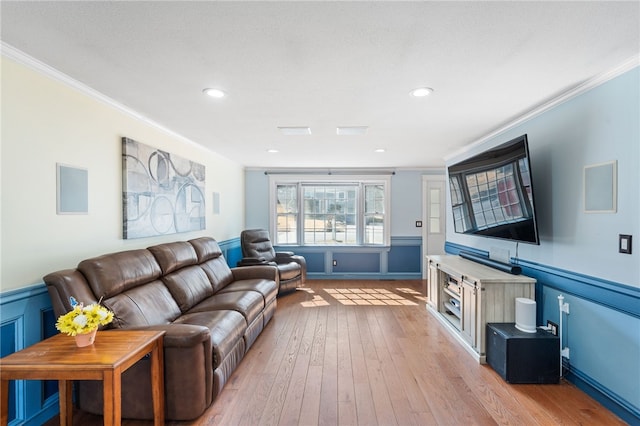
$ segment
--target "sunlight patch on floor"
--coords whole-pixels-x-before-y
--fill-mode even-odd
[[[311,300],[306,300],[308,301],[301,302],[301,306],[306,307],[313,307],[330,306],[330,303],[325,300],[322,296],[315,294],[314,290],[307,288],[298,288],[297,291],[303,291],[311,295],[313,295]]]
[[[408,299],[387,289],[375,289],[345,288],[341,289],[324,289],[324,291],[343,305],[376,305],[399,306],[414,306],[418,305],[416,302]]]
[[[306,307],[313,307],[328,306],[331,304],[328,302],[323,298],[319,295],[314,295],[312,299],[313,300],[306,301],[301,303],[301,306]]]

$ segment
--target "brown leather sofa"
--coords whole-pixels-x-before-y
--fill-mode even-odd
[[[114,312],[114,319],[107,329],[164,329],[164,357],[166,418],[172,420],[189,420],[199,417],[214,400],[275,312],[279,278],[273,265],[229,269],[216,240],[205,237],[192,240],[157,245],[150,248],[113,253],[82,261],[76,268],[51,273],[44,277],[56,317],[70,310],[70,295],[86,304],[97,302],[103,297],[102,304]],[[122,414],[126,419],[153,419],[149,359],[145,358],[124,373],[122,379]],[[79,381],[78,408],[91,413],[102,414],[102,383],[93,381]]]

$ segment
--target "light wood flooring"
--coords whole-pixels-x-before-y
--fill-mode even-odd
[[[567,381],[557,385],[509,385],[487,365],[479,365],[425,308],[421,281],[342,281],[314,280],[294,293],[280,298],[275,316],[265,329],[214,403],[199,419],[191,422],[167,422],[168,425],[498,425],[613,425],[624,424],[621,420]],[[101,417],[75,412],[74,425],[101,425]],[[153,422],[123,420],[124,426],[149,425]],[[55,417],[47,425],[57,424]]]

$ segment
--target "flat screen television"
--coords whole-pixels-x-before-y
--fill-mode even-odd
[[[455,232],[465,234],[510,240],[539,245],[539,238],[535,210],[533,183],[530,165],[527,134],[521,136],[448,167],[449,184]]]

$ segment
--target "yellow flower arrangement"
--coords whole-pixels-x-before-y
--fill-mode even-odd
[[[85,306],[81,303],[77,303],[72,296],[71,301],[73,309],[69,312],[59,317],[56,323],[56,327],[59,331],[68,335],[73,336],[90,332],[96,329],[101,325],[109,324],[113,319],[114,313],[97,303]]]

